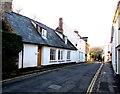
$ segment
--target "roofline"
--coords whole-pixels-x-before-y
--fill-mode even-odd
[[[42,23],[28,17],[14,12],[13,12],[9,13],[9,14],[13,13],[20,16],[24,17],[28,19],[36,22],[41,24],[54,31],[57,36],[64,42],[57,34],[54,29],[53,29]],[[75,49],[70,48],[60,47],[48,45],[36,43],[27,42],[23,41],[23,43],[27,43],[32,44],[41,45],[51,47],[60,48],[64,49],[77,50],[77,49],[71,42],[71,44],[74,48]],[[6,13],[8,13],[7,11]]]
[[[120,16],[120,8],[119,10],[120,6],[120,1],[118,1],[118,2],[114,16],[113,20],[113,24],[116,23],[118,16],[119,14]]]
[[[111,33],[111,38],[110,42],[111,44],[113,40],[114,30],[113,31],[114,27],[112,26]]]
[[[29,19],[30,20],[32,20],[45,26],[53,30],[55,30],[50,27],[36,20],[26,16],[22,14],[19,14],[15,12],[11,12],[11,13],[8,14],[14,13],[18,15],[22,16]],[[8,13],[8,12],[7,11],[7,13]]]
[[[73,49],[61,47],[54,46],[42,44],[35,43],[27,42],[22,42],[28,44],[32,44],[44,46],[57,48],[67,49],[72,50],[76,50],[78,49]]]
[[[56,34],[64,42],[64,40],[56,32],[58,32],[59,33],[57,30],[53,30]],[[69,39],[67,39],[70,43],[77,50],[77,48],[71,42]],[[66,36],[64,34],[61,35]],[[56,32],[55,32],[56,31]]]

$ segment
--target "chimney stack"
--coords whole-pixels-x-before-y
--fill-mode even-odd
[[[63,33],[63,19],[61,18],[59,18],[59,25],[56,29],[59,33]]]
[[[0,3],[0,30],[2,30],[2,26],[1,28],[2,25],[1,24],[3,19],[5,19],[5,17],[3,15],[4,11],[5,12],[11,13],[12,11],[12,1],[14,0],[1,0]]]
[[[59,18],[59,30],[63,30],[63,19],[61,18]]]
[[[12,11],[12,1],[14,0],[4,0],[6,1],[2,1],[2,8],[3,12],[7,12],[11,13]]]

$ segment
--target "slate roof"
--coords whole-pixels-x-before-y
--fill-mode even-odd
[[[74,48],[74,46],[68,39],[68,43],[66,45],[65,43],[56,33],[54,30],[39,22],[33,20],[29,18],[13,12],[11,13],[4,13],[4,16],[6,16],[10,23],[15,33],[21,36],[22,36],[24,44],[25,43],[29,43],[41,45],[53,47],[62,48],[66,49],[77,50],[75,46]],[[33,21],[41,27],[47,30],[48,34],[47,32],[47,39],[44,39],[34,27],[32,23],[31,24],[31,20]]]

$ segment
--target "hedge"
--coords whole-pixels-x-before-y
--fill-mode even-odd
[[[12,71],[16,69],[18,67],[16,65],[18,57],[19,52],[22,50],[23,46],[22,41],[22,37],[13,33],[9,32],[2,32],[2,68],[3,72]]]

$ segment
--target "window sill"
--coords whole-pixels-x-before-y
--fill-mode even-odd
[[[49,61],[50,63],[54,62],[58,62],[56,61]]]
[[[65,60],[68,61],[72,61],[70,60]]]
[[[59,60],[61,61],[57,61],[60,62],[66,62],[63,60]]]

